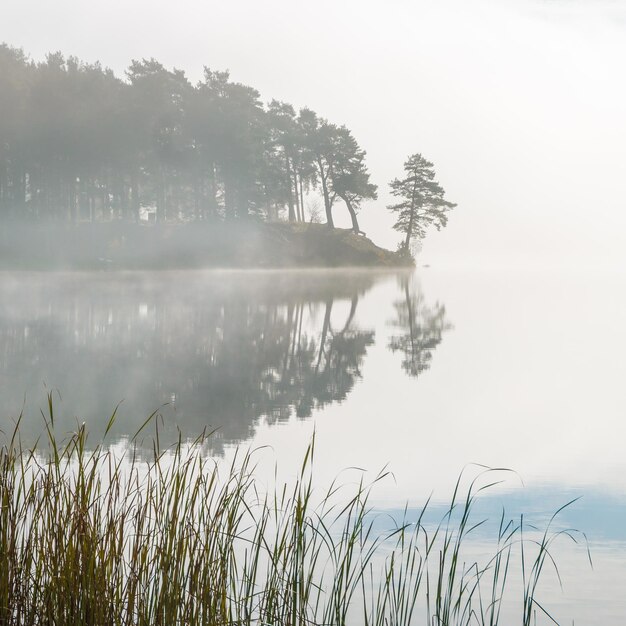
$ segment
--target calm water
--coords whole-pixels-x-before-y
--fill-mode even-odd
[[[523,513],[540,522],[572,498],[583,497],[561,514],[558,524],[587,532],[595,568],[590,569],[584,548],[565,544],[558,548],[564,589],[548,574],[543,598],[564,624],[623,624],[626,617],[626,478],[624,381],[626,377],[626,276],[616,273],[447,273],[425,268],[415,274],[359,271],[103,273],[93,274],[0,274],[0,406],[4,428],[23,410],[25,433],[34,439],[40,430],[46,390],[54,390],[59,428],[72,431],[77,421],[86,421],[96,437],[121,400],[114,437],[130,437],[152,411],[160,411],[163,432],[174,438],[178,427],[190,438],[205,428],[217,430],[212,440],[214,452],[228,458],[237,445],[271,446],[266,470],[276,461],[285,473],[295,472],[315,428],[317,443],[317,481],[327,483],[348,467],[367,468],[373,475],[386,464],[395,476],[374,493],[377,508],[399,512],[408,501],[409,513],[434,492],[435,513],[447,500],[461,469],[473,462],[517,471],[480,503],[483,512],[497,519],[503,506],[511,517]]]

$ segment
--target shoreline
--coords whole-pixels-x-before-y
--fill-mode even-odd
[[[243,222],[195,222],[150,224],[119,222],[64,224],[22,222],[5,225],[0,236],[0,271],[42,271],[49,270],[118,271],[180,269],[252,270],[325,269],[339,268],[402,269],[416,267],[413,260],[378,246],[364,235],[357,235],[348,229],[329,229],[326,225],[280,222],[268,223],[247,221]]]

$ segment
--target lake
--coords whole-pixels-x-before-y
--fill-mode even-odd
[[[505,482],[486,492],[480,503],[480,513],[498,519],[502,511],[542,524],[561,506],[580,497],[557,516],[557,528],[577,528],[587,534],[594,568],[590,568],[585,546],[566,541],[555,547],[564,587],[548,572],[541,597],[560,623],[623,624],[626,602],[622,599],[626,573],[626,405],[623,388],[626,377],[626,275],[616,272],[463,272],[421,268],[416,271],[204,271],[133,273],[0,273],[0,405],[4,430],[23,411],[23,435],[34,442],[41,429],[47,391],[53,392],[57,428],[68,432],[85,420],[95,442],[118,404],[118,417],[111,435],[115,441],[132,437],[152,412],[158,411],[162,439],[194,438],[205,429],[211,432],[211,452],[229,460],[237,446],[268,447],[258,471],[270,477],[276,462],[283,476],[295,473],[314,431],[316,439],[316,482],[326,485],[339,475],[351,482],[356,466],[373,476],[385,466],[394,474],[373,493],[375,509],[400,515],[406,504],[409,518],[433,494],[433,515],[444,511],[460,472],[471,479],[483,465],[514,470],[500,473]],[[476,534],[477,550],[487,532]]]

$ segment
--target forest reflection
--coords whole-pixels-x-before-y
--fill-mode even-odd
[[[20,280],[0,276],[0,407],[3,417],[16,417],[24,406],[24,427],[35,436],[41,429],[40,407],[46,405],[45,390],[54,390],[58,428],[64,432],[75,429],[77,421],[87,421],[94,436],[100,435],[117,403],[121,401],[114,437],[131,436],[155,408],[161,413],[164,430],[180,428],[184,436],[194,436],[205,428],[218,431],[211,439],[215,452],[224,445],[252,438],[260,420],[272,424],[307,418],[326,405],[344,401],[362,375],[363,362],[375,339],[375,328],[360,326],[358,312],[363,295],[388,274],[373,272],[183,272],[110,274],[24,274]],[[407,277],[401,283],[403,298],[396,306],[395,332],[388,347],[403,354],[402,367],[413,376],[426,369],[447,325],[444,307],[428,308]]]
[[[233,442],[250,438],[261,415],[271,424],[289,419],[292,414],[304,419],[328,403],[344,400],[356,382],[368,347],[374,342],[374,330],[358,328],[354,321],[360,298],[382,275],[370,272],[338,273],[204,273],[131,274],[112,280],[106,275],[25,275],[27,280],[2,279],[0,314],[0,399],[3,415],[17,416],[26,397],[26,410],[36,430],[41,424],[34,417],[45,402],[44,386],[58,391],[57,410],[64,429],[75,428],[75,416],[103,428],[118,401],[123,400],[117,424],[119,435],[133,433],[154,408],[160,407],[166,427],[177,423],[187,434],[217,428],[216,442]]]
[[[389,322],[395,331],[389,341],[388,348],[394,352],[399,352],[402,357],[401,365],[403,369],[409,376],[416,377],[430,368],[434,352],[442,340],[444,333],[452,328],[451,323],[447,320],[445,306],[437,302],[432,306],[428,304],[422,291],[416,287],[408,275],[400,275],[399,280],[400,291],[403,297],[393,304],[397,316]]]

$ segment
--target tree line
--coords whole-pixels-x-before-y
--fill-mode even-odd
[[[205,68],[202,80],[193,85],[181,69],[168,69],[152,58],[132,62],[123,79],[98,63],[92,64],[54,52],[41,62],[32,61],[22,50],[0,44],[0,214],[2,218],[106,221],[111,219],[169,221],[258,219],[306,222],[315,218],[304,202],[313,190],[321,197],[327,224],[334,228],[333,209],[339,206],[349,214],[353,231],[359,234],[358,212],[363,201],[377,198],[377,187],[371,181],[365,161],[366,154],[347,127],[331,123],[307,107],[297,111],[292,105],[274,100],[264,105],[256,89],[230,80],[229,73]],[[418,155],[413,155],[421,164],[392,183],[392,193],[400,196],[400,203],[387,208],[398,213],[396,228],[405,234],[404,249],[412,239],[422,238],[425,225],[445,226],[445,212],[455,205],[443,201],[443,191],[434,181],[433,165]]]

